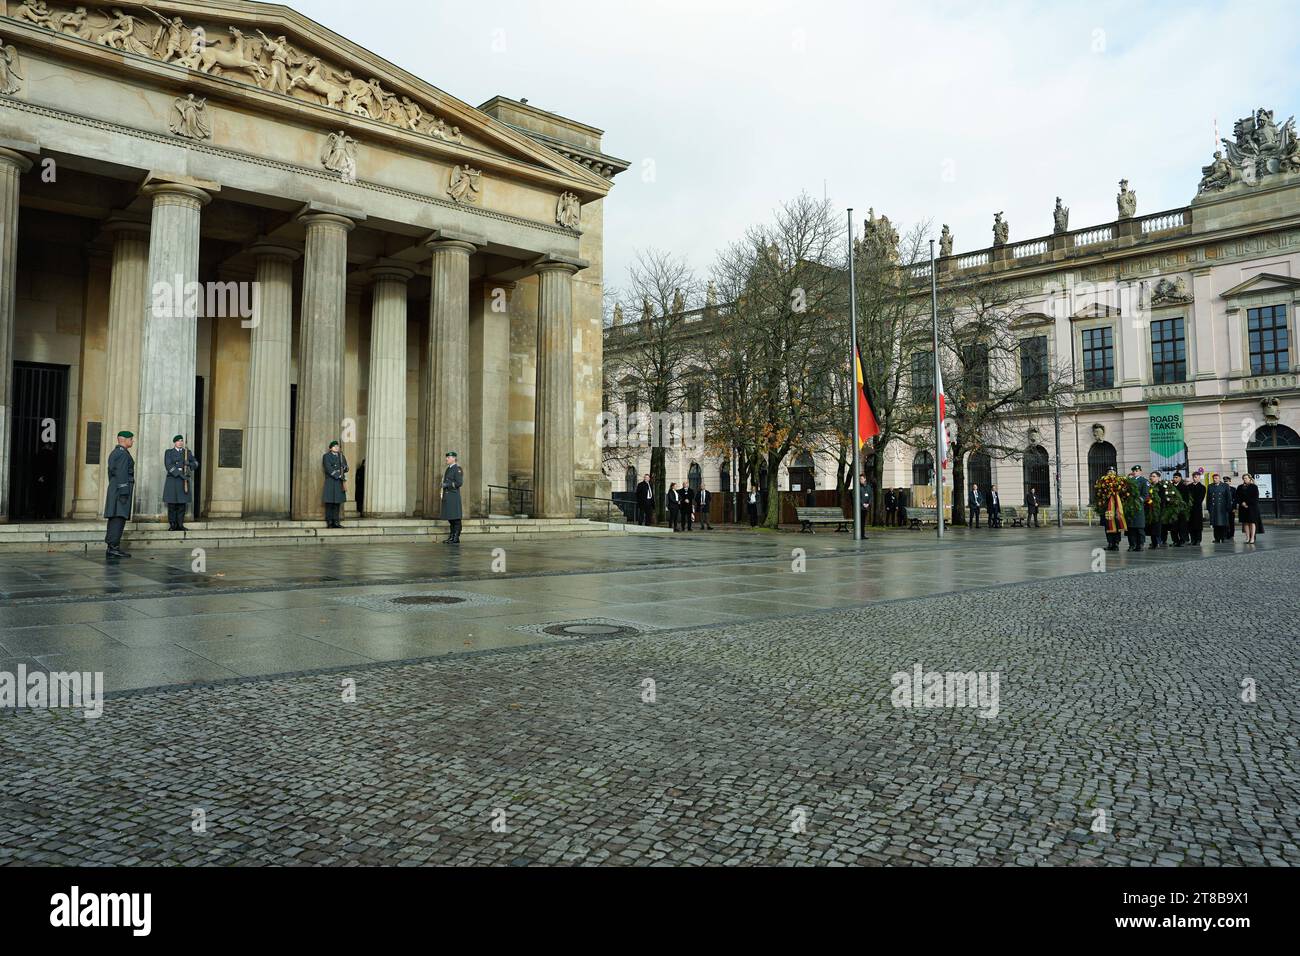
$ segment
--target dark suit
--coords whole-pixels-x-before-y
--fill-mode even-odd
[[[1028,514],[1026,526],[1031,526],[1039,527],[1039,504],[1036,492],[1032,491],[1026,493],[1025,500],[1025,504]]]
[[[1215,544],[1228,540],[1228,530],[1232,506],[1232,496],[1231,489],[1221,484],[1211,484],[1207,489],[1205,503],[1208,517],[1213,529]]]
[[[889,490],[885,494],[884,498],[885,510],[884,520],[886,525],[892,525],[895,523],[896,501],[896,497],[893,490]]]
[[[1188,486],[1190,490],[1189,502],[1190,506],[1189,516],[1187,520],[1190,543],[1194,545],[1200,545],[1202,541],[1204,521],[1204,506],[1206,495],[1206,486],[1198,480]]]
[[[654,498],[653,486],[648,481],[641,481],[636,488],[636,500],[637,522],[641,525],[650,525],[653,520]]]
[[[709,513],[711,501],[710,493],[705,489],[702,488],[697,494],[697,505],[699,525],[701,530],[712,530],[712,526],[709,522]]]
[[[164,487],[163,501],[167,504],[170,530],[182,530],[187,507],[192,502],[192,476],[198,465],[197,459],[186,449],[177,449],[173,447],[165,450],[164,461],[166,476]]]
[[[759,492],[751,490],[747,495],[747,513],[751,527],[755,527],[758,522],[758,506]]]
[[[693,531],[693,515],[695,500],[695,494],[689,486],[683,486],[679,491],[679,519],[684,531]]]
[[[968,524],[973,527],[978,529],[980,526],[980,512],[983,505],[983,497],[981,493],[976,490],[972,490],[968,497],[968,506],[970,513]]]
[[[325,508],[327,527],[334,528],[341,527],[340,518],[342,505],[346,500],[346,492],[345,483],[349,469],[346,457],[339,452],[329,451],[322,457],[322,466],[325,476],[322,498]]]
[[[110,454],[107,467],[106,501],[104,515],[107,519],[106,544],[111,552],[119,549],[125,522],[131,518],[134,483],[134,460],[128,450],[118,444]]]
[[[1224,483],[1230,493],[1230,505],[1228,513],[1227,534],[1228,539],[1235,539],[1237,512],[1239,503],[1238,488]]]
[[[861,515],[861,522],[864,535],[867,528],[870,522],[870,511],[873,499],[872,487],[869,482],[864,484],[860,483],[858,489],[859,508]]]
[[[1002,523],[1001,520],[1001,513],[1000,496],[996,491],[990,493],[988,507],[989,527],[994,528],[1000,528]]]

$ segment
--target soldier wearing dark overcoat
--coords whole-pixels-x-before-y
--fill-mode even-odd
[[[192,500],[192,481],[194,472],[198,467],[198,461],[185,446],[184,436],[176,435],[173,439],[173,447],[164,452],[164,465],[166,476],[164,485],[163,500],[168,509],[169,531],[187,531],[183,523],[186,512]]]
[[[125,522],[131,518],[134,487],[134,461],[129,451],[135,439],[131,431],[120,431],[117,436],[117,443],[109,457],[107,465],[107,477],[106,500],[104,515],[107,520],[106,539],[107,557],[116,558],[131,557],[120,547]]]
[[[460,490],[464,482],[464,472],[458,461],[458,452],[449,450],[445,455],[445,469],[442,483],[441,518],[448,521],[450,525],[450,535],[443,543],[458,544],[460,540],[463,514]]]
[[[342,528],[341,519],[342,506],[346,501],[346,485],[349,467],[346,457],[341,453],[339,441],[335,440],[330,442],[327,452],[323,455],[322,466],[325,478],[322,494],[327,528],[336,529]]]

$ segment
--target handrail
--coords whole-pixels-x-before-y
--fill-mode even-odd
[[[503,486],[488,484],[488,494],[487,511],[489,515],[493,513],[494,495],[498,500],[504,496],[509,515],[531,515],[531,504],[533,493],[531,489],[518,486]]]
[[[610,521],[615,510],[619,513],[619,521],[630,524],[634,519],[623,506],[634,507],[634,502],[620,502],[610,498],[598,498],[587,496],[574,496],[577,503],[577,515],[579,519]],[[598,510],[604,517],[596,517]]]

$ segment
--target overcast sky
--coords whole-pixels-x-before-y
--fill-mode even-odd
[[[903,226],[923,220],[951,224],[957,252],[990,246],[993,212],[1004,209],[1014,241],[1051,233],[1055,195],[1071,208],[1071,228],[1115,220],[1117,181],[1126,176],[1137,191],[1139,215],[1180,206],[1193,199],[1202,166],[1211,161],[1215,120],[1222,136],[1231,136],[1233,122],[1261,105],[1274,110],[1278,124],[1300,110],[1297,75],[1300,15],[1290,3],[882,3],[859,0],[661,0],[596,3],[508,0],[449,3],[442,0],[291,0],[291,6],[474,106],[501,93],[603,128],[605,150],[634,164],[617,179],[606,209],[607,286],[620,286],[636,249],[652,246],[680,253],[703,274],[717,250],[801,189],[865,213],[870,205]]]

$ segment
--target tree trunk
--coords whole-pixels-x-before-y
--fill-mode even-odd
[[[770,453],[767,457],[767,493],[768,501],[767,512],[762,525],[773,530],[779,529],[781,509],[781,503],[779,489],[779,469],[782,458]]]
[[[652,450],[650,469],[656,504],[655,523],[664,523],[666,513],[665,492],[666,486],[665,463],[665,449],[657,444]]]
[[[884,507],[883,482],[883,475],[886,445],[877,440],[877,443],[873,450],[874,454],[870,479],[873,489],[872,521],[876,525],[883,525],[885,517],[882,513]]]
[[[964,475],[963,452],[961,444],[953,441],[950,452],[953,463],[953,491],[952,524],[957,525],[964,525],[966,521],[966,497],[964,493]]]

